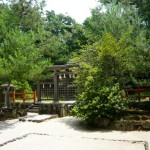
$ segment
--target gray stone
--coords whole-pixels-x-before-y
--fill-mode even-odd
[[[22,116],[23,116],[27,115],[27,111],[24,109],[19,109],[17,113],[17,115],[21,117]]]
[[[144,115],[140,118],[143,120],[148,120],[148,117]]]
[[[133,120],[132,123],[134,126],[141,126],[141,121],[137,121]]]
[[[131,131],[135,130],[134,126],[131,124],[132,125],[126,126],[126,131]]]
[[[133,120],[122,120],[118,121],[115,121],[111,127],[111,129],[115,130],[128,131],[132,131],[141,129],[141,121]]]
[[[119,123],[120,122],[116,123],[113,129],[115,130],[126,131],[126,126],[124,126],[121,122]]]
[[[142,124],[143,129],[150,129],[150,120],[146,121],[143,121]]]
[[[94,123],[95,126],[104,128],[108,127],[108,126],[110,122],[110,120],[106,118],[97,118],[99,119],[95,119],[93,123]]]
[[[13,109],[15,110],[12,110],[12,117],[13,119],[17,118],[17,109]]]

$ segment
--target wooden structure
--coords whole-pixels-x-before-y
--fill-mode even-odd
[[[55,102],[59,101],[60,100],[75,100],[75,97],[78,91],[77,87],[74,83],[74,81],[76,74],[73,73],[73,69],[76,67],[78,67],[78,65],[74,64],[69,64],[65,65],[56,65],[49,68],[49,71],[53,71],[53,76],[47,80],[45,81],[39,82],[37,89],[37,93],[38,101],[47,100],[52,100]]]
[[[135,93],[135,95],[139,102],[140,101],[141,101],[142,98],[149,98],[150,101],[150,93],[149,95],[150,91],[150,88],[143,88],[137,87],[139,88],[134,89],[136,88],[131,88],[125,89],[126,93],[129,98],[132,96],[130,95],[134,95]],[[145,94],[143,94],[143,92],[148,92]]]
[[[14,102],[18,99],[19,100],[23,100],[21,101],[26,102],[28,100],[33,100],[34,104],[36,101],[36,91],[32,92],[15,92],[15,91],[10,94],[12,94],[13,102]],[[19,96],[19,97],[18,98],[18,96]]]

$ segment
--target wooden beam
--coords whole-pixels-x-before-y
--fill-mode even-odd
[[[55,65],[51,67],[49,67],[49,70],[59,70],[66,69],[74,67],[79,67],[79,65],[75,64],[67,64],[65,65]]]

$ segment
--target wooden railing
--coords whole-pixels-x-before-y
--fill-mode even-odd
[[[21,101],[26,102],[28,100],[33,100],[34,104],[36,101],[36,97],[37,99],[36,95],[36,91],[32,92],[14,92],[16,91],[12,92],[13,103],[14,102],[17,100],[23,100]],[[31,97],[27,97],[27,95],[31,95]],[[19,99],[18,97],[19,94]]]
[[[150,93],[150,88],[142,88],[138,87],[137,89],[131,88],[130,90],[129,88],[124,90],[126,91],[128,97],[130,97],[131,92],[134,92],[136,94],[139,101],[142,99],[140,98],[147,98],[148,97],[150,101],[150,94],[147,94],[149,95],[144,95],[146,94],[142,95],[142,92],[149,91],[149,93]]]

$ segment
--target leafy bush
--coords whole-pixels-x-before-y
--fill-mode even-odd
[[[123,93],[119,88],[127,82],[130,74],[129,75],[129,70],[132,65],[129,58],[131,53],[132,47],[128,45],[128,41],[127,40],[130,35],[130,31],[124,34],[119,41],[109,33],[105,33],[99,41],[92,45],[88,45],[84,49],[80,51],[80,56],[78,56],[74,59],[80,66],[80,70],[78,74],[76,82],[80,88],[80,94],[78,95],[78,99],[76,105],[73,110],[74,115],[78,117],[82,117],[84,119],[88,122],[92,122],[93,120],[98,118],[103,117],[111,119],[115,119],[117,115],[121,113],[126,107],[126,102],[127,101],[123,100],[122,93]]]
[[[95,92],[91,91],[86,92],[82,92],[79,96],[75,106],[73,109],[73,113],[78,117],[80,117],[90,123],[95,119],[102,117],[111,119],[115,119],[126,107],[127,102],[122,98],[123,91],[120,91],[119,86],[119,84],[117,84],[111,87],[104,86],[100,89],[96,90]]]
[[[28,82],[28,81],[23,80],[21,81],[13,80],[12,83],[13,84],[15,85],[15,90],[19,92],[28,91],[32,91],[32,90]]]

